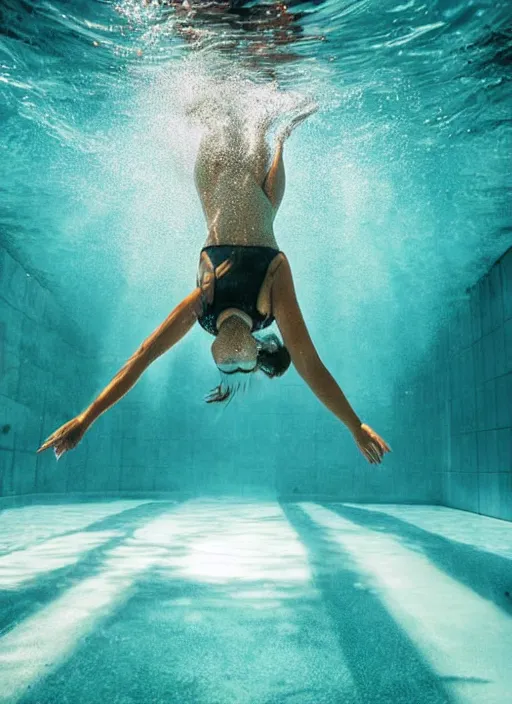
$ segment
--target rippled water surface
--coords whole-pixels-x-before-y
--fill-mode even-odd
[[[183,116],[188,104],[202,97],[241,102],[248,116],[262,110],[285,111],[300,93],[316,98],[320,112],[294,134],[286,148],[287,194],[276,223],[277,240],[292,262],[304,311],[320,347],[335,372],[352,368],[354,390],[363,393],[371,387],[385,398],[399,365],[421,354],[450,305],[512,242],[510,222],[510,96],[512,24],[510,2],[393,0],[254,2],[187,2],[3,0],[0,13],[0,240],[61,297],[86,329],[98,337],[103,350],[123,359],[193,285],[195,262],[206,231],[191,177],[198,134]]]

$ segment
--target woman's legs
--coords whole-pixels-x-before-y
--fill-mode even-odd
[[[285,172],[283,160],[283,153],[284,143],[287,138],[296,127],[309,116],[318,110],[318,105],[309,103],[283,128],[278,133],[276,140],[276,147],[273,159],[267,174],[263,183],[263,189],[276,210],[278,209],[284,195],[285,187]]]
[[[278,209],[284,196],[286,179],[285,178],[285,171],[283,159],[283,154],[284,138],[281,134],[277,139],[275,154],[262,186],[265,193],[271,202],[274,209]]]

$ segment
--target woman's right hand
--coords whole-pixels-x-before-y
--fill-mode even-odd
[[[360,450],[369,463],[381,463],[384,454],[391,451],[390,447],[387,444],[375,431],[366,424],[361,424],[353,433],[354,439]]]
[[[82,416],[80,415],[66,423],[58,429],[51,435],[46,440],[37,451],[39,453],[51,447],[53,447],[57,460],[67,451],[74,448],[81,440],[87,429],[87,427]]]

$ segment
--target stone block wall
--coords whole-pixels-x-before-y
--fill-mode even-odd
[[[77,490],[76,477],[80,475],[88,449],[88,440],[65,462],[56,462],[52,453],[36,454],[37,448],[47,435],[75,415],[74,399],[83,397],[88,388],[94,389],[93,359],[85,353],[87,344],[77,327],[68,317],[52,294],[12,256],[0,246],[0,498],[37,493],[59,493]]]

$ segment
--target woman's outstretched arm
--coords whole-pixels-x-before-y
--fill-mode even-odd
[[[204,291],[198,287],[174,309],[164,322],[147,338],[130,358],[107,386],[90,405],[85,411],[64,425],[52,434],[38,450],[39,453],[53,446],[57,458],[70,449],[76,446],[87,430],[98,417],[118,401],[133,387],[147,367],[179,341],[192,327],[196,320]]]
[[[319,357],[309,334],[297,301],[290,265],[286,257],[282,255],[282,260],[274,275],[272,287],[272,310],[286,346],[296,369],[322,403],[349,428],[360,450],[370,463],[380,463],[384,453],[391,450],[383,439],[368,426],[362,423],[339,386]]]

